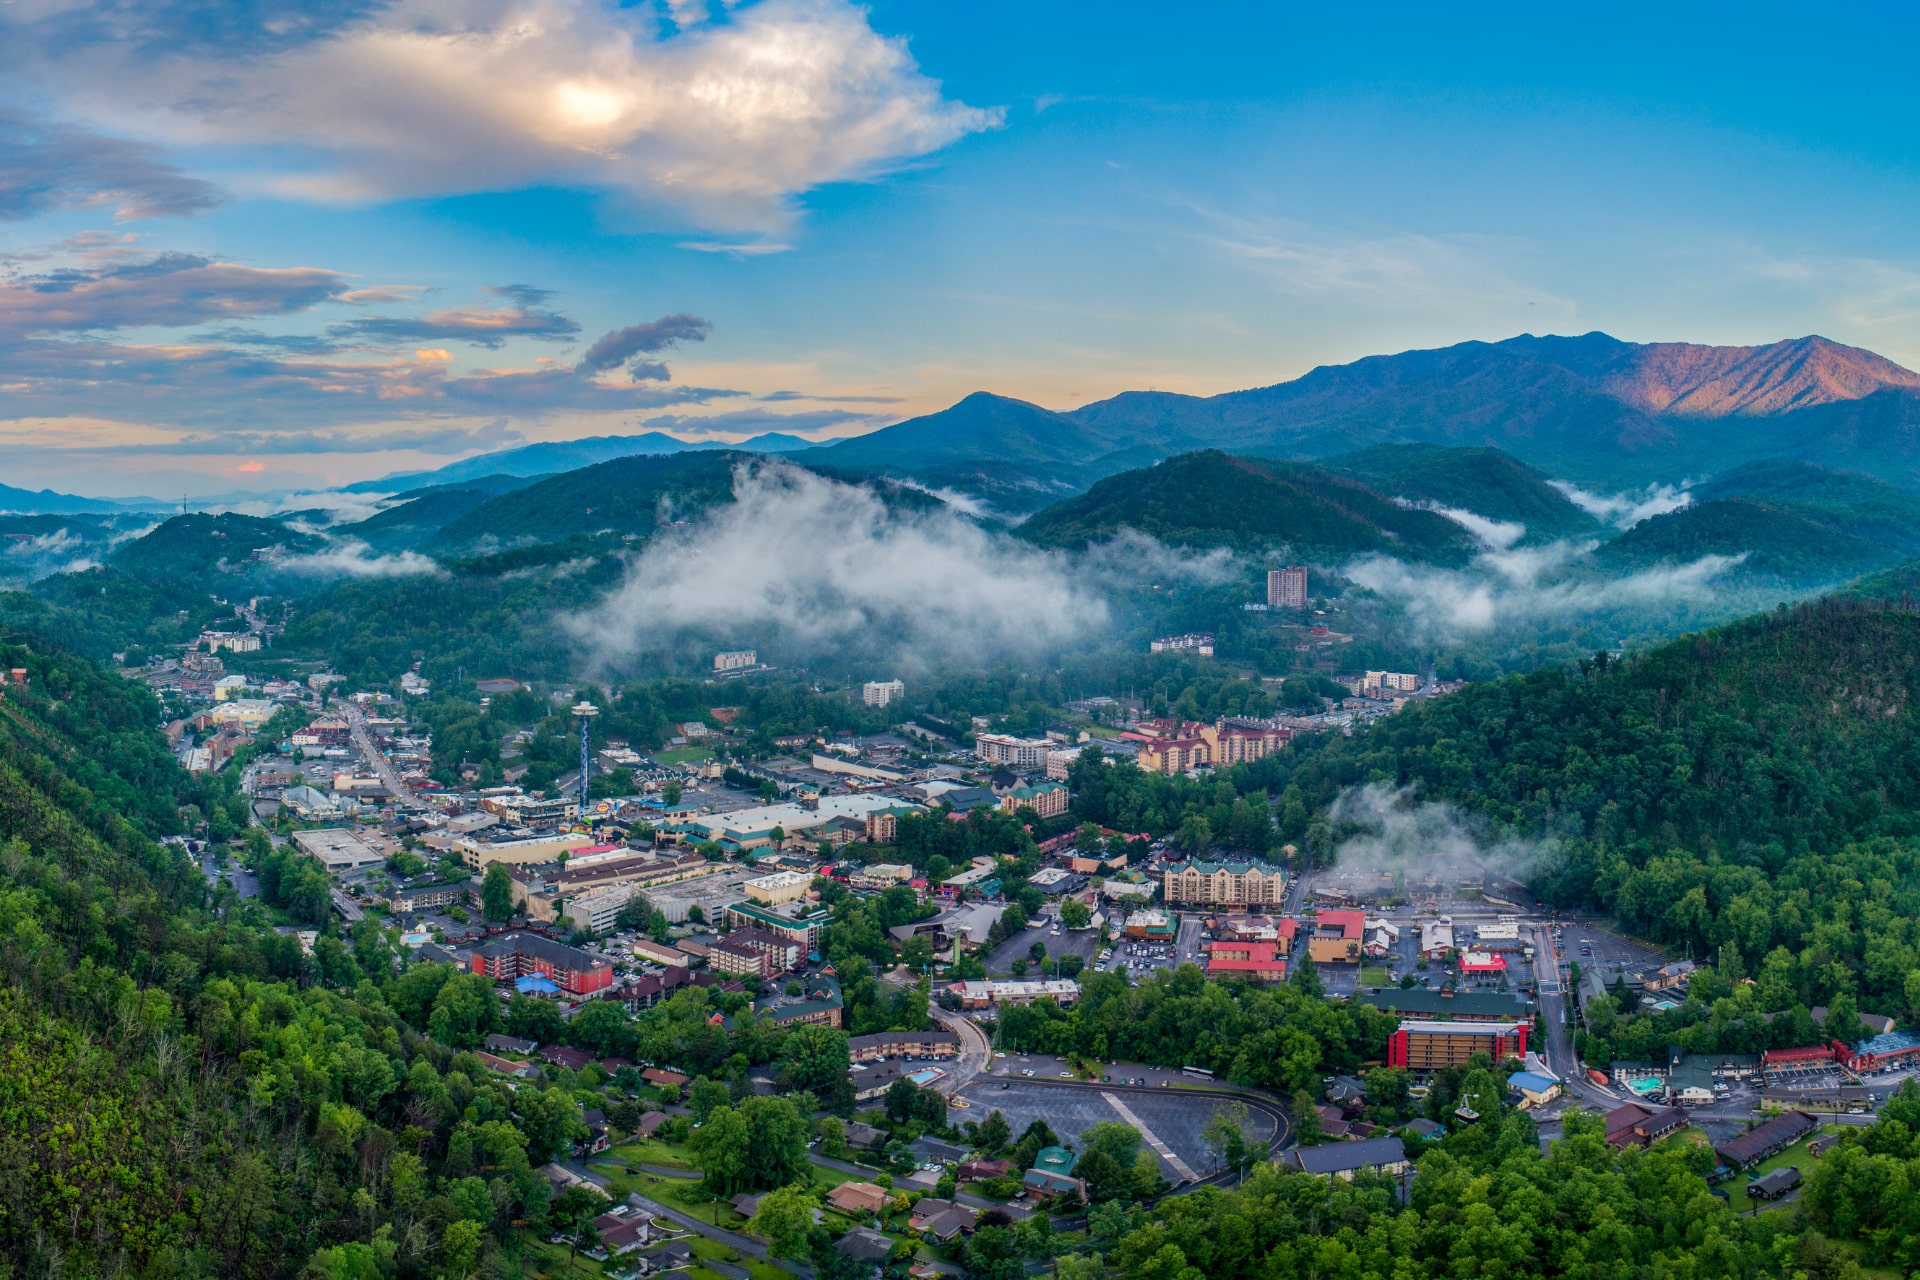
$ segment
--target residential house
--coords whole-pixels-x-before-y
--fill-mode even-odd
[[[891,1202],[892,1196],[888,1190],[870,1182],[843,1182],[829,1190],[825,1198],[833,1208],[855,1216],[880,1213]]]
[[[1282,1166],[1321,1176],[1350,1179],[1357,1173],[1368,1170],[1396,1176],[1406,1170],[1404,1143],[1397,1137],[1384,1137],[1318,1147],[1294,1148],[1284,1153],[1281,1159]]]

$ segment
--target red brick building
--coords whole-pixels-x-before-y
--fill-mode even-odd
[[[471,971],[502,983],[529,976],[546,977],[573,998],[587,998],[610,987],[614,978],[611,963],[602,957],[534,935],[508,934],[474,951],[471,957]]]

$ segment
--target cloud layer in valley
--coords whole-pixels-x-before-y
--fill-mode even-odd
[[[1411,787],[1394,788],[1377,782],[1341,791],[1328,811],[1328,820],[1343,837],[1338,847],[1337,869],[1356,874],[1404,875],[1409,879],[1478,877],[1488,871],[1521,882],[1555,852],[1553,844],[1490,836],[1485,823],[1448,803],[1417,800]]]
[[[1684,485],[1650,484],[1642,489],[1607,495],[1593,493],[1563,481],[1549,480],[1549,484],[1589,514],[1619,529],[1626,529],[1646,519],[1686,507],[1693,501]]]
[[[1340,572],[1352,582],[1404,610],[1419,641],[1449,643],[1510,625],[1591,615],[1623,606],[1706,602],[1713,598],[1720,578],[1744,560],[1744,555],[1706,555],[1687,562],[1660,565],[1622,575],[1603,575],[1590,560],[1599,542],[1562,540],[1539,546],[1517,546],[1525,534],[1525,525],[1490,520],[1462,510],[1431,506],[1472,532],[1483,548],[1464,570],[1422,565],[1383,555],[1369,555],[1349,563]]]
[[[680,536],[658,538],[634,559],[621,582],[599,606],[568,619],[568,629],[600,662],[619,668],[642,656],[670,651],[688,635],[718,637],[815,656],[850,647],[886,652],[907,661],[1044,653],[1061,645],[1084,642],[1110,624],[1108,608],[1097,588],[1100,559],[1076,560],[1010,540],[949,509],[905,510],[891,507],[872,491],[770,460],[741,466],[734,474],[735,502],[708,513]],[[1165,556],[1162,568],[1169,574],[1217,574],[1217,557]]]

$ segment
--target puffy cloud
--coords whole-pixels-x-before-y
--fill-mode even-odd
[[[1662,484],[1650,484],[1643,489],[1605,495],[1589,492],[1564,481],[1552,480],[1550,484],[1570,500],[1594,517],[1621,529],[1629,528],[1643,520],[1689,506],[1692,500],[1685,487]]]
[[[670,376],[664,363],[639,358],[668,349],[683,341],[704,342],[713,328],[708,321],[688,313],[680,313],[649,322],[632,325],[605,334],[588,349],[576,368],[580,373],[597,374],[625,364],[634,380],[665,380]]]
[[[76,267],[0,281],[0,334],[29,334],[180,325],[300,312],[338,296],[346,287],[345,278],[336,272],[314,268],[257,268],[218,262],[190,254],[167,253],[139,262],[93,268]]]
[[[1452,640],[1518,622],[1572,617],[1622,606],[1706,601],[1714,595],[1715,580],[1746,557],[1710,555],[1682,564],[1663,565],[1615,578],[1602,578],[1583,573],[1565,573],[1552,582],[1539,581],[1552,570],[1567,568],[1595,544],[1558,543],[1551,547],[1482,555],[1468,570],[1451,570],[1412,565],[1387,556],[1369,556],[1347,566],[1342,573],[1356,584],[1403,608],[1419,633],[1431,639]]]
[[[881,37],[846,0],[764,0],[708,21],[691,10],[675,31],[661,29],[651,8],[596,0],[402,0],[386,6],[323,4],[313,16],[279,3],[270,15],[242,4],[228,24],[210,4],[163,5],[164,22],[121,0],[72,1],[0,10],[0,46],[9,46],[9,76],[91,116],[146,128],[169,140],[271,145],[325,158],[320,168],[289,173],[277,184],[282,193],[348,201],[518,188],[557,181],[622,192],[716,229],[766,232],[786,222],[789,197],[825,183],[867,177],[999,123],[1001,113],[950,102],[916,66],[903,40]]]
[[[317,576],[346,576],[363,578],[408,577],[438,574],[443,571],[431,558],[409,551],[392,554],[375,554],[365,542],[349,537],[339,539],[321,551],[288,558],[280,562],[280,567],[286,571]]]
[[[76,126],[52,122],[0,106],[0,220],[25,219],[64,208],[107,208],[122,220],[192,215],[214,207],[224,198],[218,187],[187,175],[162,159],[152,145],[105,136]]]
[[[1376,782],[1341,791],[1329,808],[1328,819],[1343,837],[1337,852],[1337,865],[1342,871],[1452,880],[1492,872],[1522,882],[1557,851],[1558,845],[1491,835],[1485,822],[1445,802],[1418,801],[1412,788],[1394,788]]]
[[[669,651],[687,634],[760,638],[764,647],[819,653],[857,645],[886,650],[898,658],[977,658],[990,653],[1040,654],[1108,626],[1104,600],[1081,584],[1072,560],[995,535],[953,511],[893,512],[872,492],[776,462],[743,465],[735,472],[734,503],[708,513],[681,537],[656,538],[630,565],[621,584],[597,606],[568,620],[569,631],[601,661],[618,668],[641,656]]]

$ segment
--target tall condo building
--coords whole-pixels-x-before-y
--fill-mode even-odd
[[[1302,609],[1306,607],[1308,598],[1308,569],[1304,566],[1293,566],[1268,571],[1267,602],[1271,608]]]

